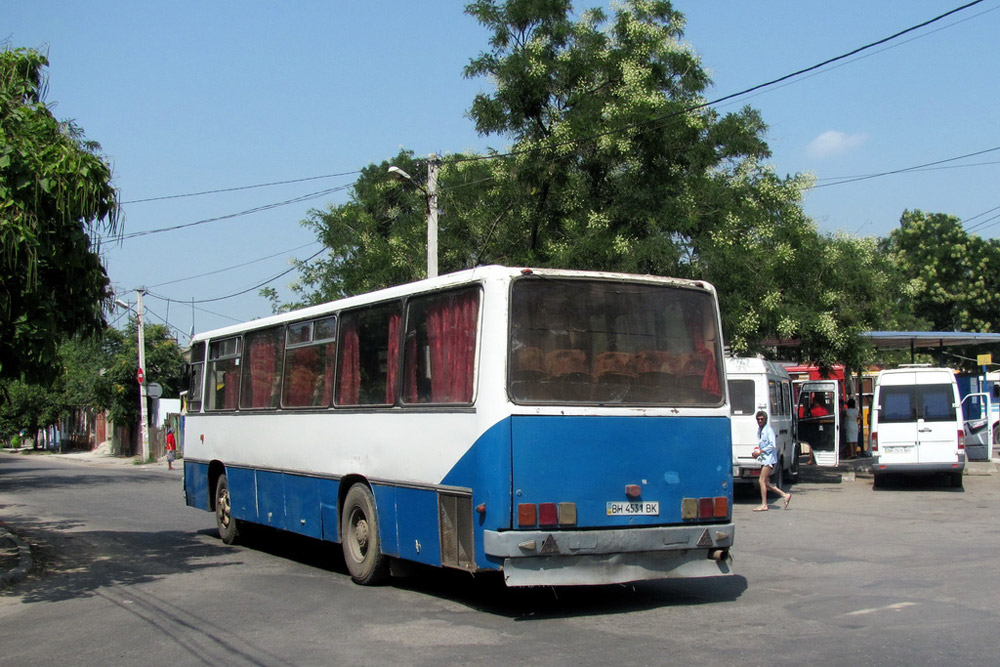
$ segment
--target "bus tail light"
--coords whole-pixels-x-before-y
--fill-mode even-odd
[[[682,498],[682,519],[686,520],[703,519],[710,519],[729,518],[730,512],[728,497]]]
[[[576,504],[571,502],[558,503],[558,512],[559,524],[565,526],[575,526],[577,523],[577,511]]]
[[[729,505],[727,497],[716,497],[714,500],[714,518],[727,518],[729,515]]]
[[[877,432],[872,432],[870,437],[871,447],[871,453],[875,453],[878,452],[878,436]]]
[[[713,518],[714,514],[714,498],[699,498],[699,519],[704,519]]]
[[[538,526],[549,527],[558,526],[563,527],[577,525],[577,507],[575,502],[561,502],[557,503],[541,503],[537,505],[533,503],[522,503],[517,505],[518,517],[518,528],[528,528]]]
[[[958,450],[965,450],[964,433],[961,429],[957,433],[957,438]]]
[[[557,507],[555,503],[539,503],[539,524],[542,526],[555,526],[558,522]]]
[[[518,523],[519,527],[532,527],[536,525],[536,505],[529,503],[522,503],[518,505]]]

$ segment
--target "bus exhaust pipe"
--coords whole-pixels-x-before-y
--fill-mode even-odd
[[[728,549],[714,549],[709,551],[709,558],[717,562],[724,562],[729,560],[729,553]]]

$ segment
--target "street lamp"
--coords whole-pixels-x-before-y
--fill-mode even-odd
[[[149,434],[147,408],[147,386],[144,375],[145,371],[145,347],[144,342],[143,299],[144,289],[137,289],[137,304],[135,309],[117,298],[115,302],[120,307],[132,310],[137,316],[138,359],[137,380],[139,387],[141,446],[142,461],[146,462],[149,457]]]
[[[426,188],[421,186],[405,171],[394,165],[388,168],[388,173],[397,179],[409,182],[424,192],[426,198],[427,214],[427,278],[438,276],[438,261],[437,232],[438,222],[437,199],[437,172],[440,163],[435,153],[431,153],[428,158],[428,175]]]

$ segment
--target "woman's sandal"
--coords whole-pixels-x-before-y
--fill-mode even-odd
[[[757,507],[759,508],[755,508],[751,511],[757,512],[761,512],[768,511],[769,508],[767,507]]]
[[[785,497],[783,505],[783,509],[787,510],[791,498],[791,494],[789,494]]]

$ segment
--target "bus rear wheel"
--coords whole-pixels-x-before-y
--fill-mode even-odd
[[[215,511],[219,535],[223,542],[228,545],[234,544],[237,540],[239,535],[238,521],[232,515],[232,507],[227,478],[224,474],[219,477],[216,485],[215,502]]]
[[[344,500],[341,515],[341,533],[342,547],[346,564],[353,581],[359,584],[368,585],[380,583],[388,577],[389,569],[388,559],[382,554],[374,498],[370,489],[364,484],[357,483],[351,486]]]

